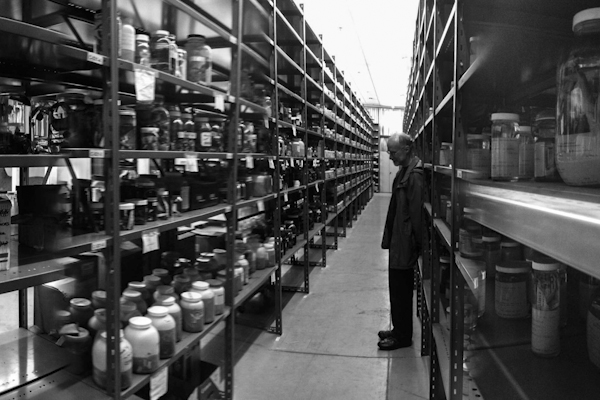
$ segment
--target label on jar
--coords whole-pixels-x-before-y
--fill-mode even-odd
[[[159,342],[160,354],[160,358],[163,359],[171,357],[175,353],[175,349],[176,335],[175,329],[167,329],[163,330],[158,330],[160,340]]]
[[[188,131],[187,134],[187,138],[190,139],[196,140],[197,136],[196,132],[194,131]]]
[[[177,133],[177,137],[178,139],[182,139],[187,138],[187,133],[189,132],[185,131],[178,131]]]
[[[505,318],[522,318],[527,317],[529,309],[527,299],[527,285],[525,281],[521,282],[503,282],[498,280],[497,277],[495,288],[495,309],[498,316]]]
[[[519,147],[519,177],[525,178],[529,178],[533,177],[534,173],[534,143],[521,143]]]
[[[158,368],[159,364],[159,354],[150,354],[143,357],[133,357],[133,372],[139,374],[146,374],[154,372]]]
[[[532,311],[532,349],[534,353],[541,355],[546,355],[550,356],[557,355],[560,350],[560,337],[559,333],[560,311],[558,308],[551,310],[541,310],[533,306]]]
[[[492,141],[491,164],[491,174],[492,178],[513,178],[518,176],[519,168],[519,139],[511,138],[493,138]]]
[[[557,137],[556,162],[561,178],[567,183],[573,185],[595,185],[600,184],[600,152],[600,148],[598,148],[598,139],[596,133],[581,133],[577,134],[563,135]]]
[[[182,310],[183,316],[183,330],[189,332],[198,332],[202,330],[204,326],[204,310],[202,309],[191,310],[189,309]]]
[[[208,131],[206,132],[201,132],[200,142],[202,148],[207,148],[211,147],[212,143],[212,132]]]
[[[596,366],[600,368],[600,320],[592,313],[588,311],[587,322],[587,340],[588,354],[590,359]]]

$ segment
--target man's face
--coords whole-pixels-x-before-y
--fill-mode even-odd
[[[399,144],[388,148],[388,152],[390,157],[396,167],[397,166],[404,165],[407,159],[408,151],[408,146]]]

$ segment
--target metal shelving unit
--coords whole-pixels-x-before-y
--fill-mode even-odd
[[[467,134],[478,133],[489,124],[489,114],[505,107],[554,107],[556,94],[555,69],[558,61],[572,40],[571,19],[577,11],[597,6],[597,2],[583,0],[567,3],[556,1],[547,2],[485,1],[475,3],[461,0],[422,0],[419,4],[413,47],[413,60],[408,87],[404,129],[415,138],[426,166],[429,198],[424,211],[429,220],[430,243],[424,254],[419,291],[425,298],[420,309],[423,326],[422,354],[430,357],[430,398],[435,399],[482,398],[486,399],[529,398],[560,399],[565,398],[593,398],[600,394],[596,369],[588,359],[585,347],[585,325],[574,316],[561,331],[561,354],[555,359],[537,358],[531,351],[531,319],[516,321],[498,318],[494,312],[494,280],[482,281],[480,274],[481,266],[458,253],[458,230],[465,206],[473,211],[473,220],[488,228],[562,262],[572,268],[573,273],[599,278],[600,271],[597,267],[598,252],[587,240],[600,234],[600,192],[596,189],[569,187],[561,183],[519,182],[493,182],[480,173],[467,168]],[[474,331],[464,330],[463,291],[480,291],[483,284],[486,292],[486,310]],[[441,254],[450,257],[449,291],[446,299],[440,288],[442,272],[439,261]],[[453,143],[451,166],[439,165],[441,142]],[[479,52],[470,46],[472,36],[485,42]],[[447,196],[452,206],[447,219],[445,205],[441,203],[442,195]],[[568,288],[575,284],[569,276]]]

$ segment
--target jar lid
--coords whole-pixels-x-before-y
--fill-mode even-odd
[[[135,37],[136,40],[143,41],[149,41],[149,36],[145,34],[136,34]]]
[[[153,307],[149,307],[147,311],[148,315],[156,317],[163,317],[167,315],[168,315],[168,310],[166,307],[162,306],[151,306]]]
[[[219,248],[215,249],[214,248],[213,253],[216,255],[222,255],[226,254],[226,250],[222,249],[217,249]]]
[[[161,295],[156,298],[156,302],[160,305],[168,307],[174,305],[177,299],[173,296],[167,295]]]
[[[77,308],[86,308],[91,306],[91,302],[89,299],[83,298],[74,298],[70,300],[70,305]]]
[[[121,311],[122,312],[123,312],[129,313],[134,311],[138,308],[137,307],[134,303],[129,301],[125,299],[121,299],[120,303]]]
[[[141,133],[154,134],[156,134],[158,137],[159,128],[155,127],[141,127],[140,130]]]
[[[506,120],[510,121],[519,122],[520,118],[518,114],[512,113],[492,113],[491,116],[491,121],[502,120]]]
[[[131,326],[138,329],[145,329],[149,328],[152,324],[152,322],[149,318],[141,316],[136,316],[129,319],[129,326]]]
[[[501,240],[500,236],[498,235],[482,235],[482,241],[487,243],[500,242]]]
[[[440,262],[445,264],[449,264],[451,260],[450,261],[450,257],[446,256],[440,256],[439,259]]]
[[[147,275],[143,277],[144,281],[144,282],[149,283],[155,284],[161,282],[161,278],[155,275]]]
[[[135,207],[136,206],[132,203],[131,203],[124,202],[119,204],[119,210],[133,210]]]
[[[222,281],[215,279],[210,279],[206,281],[212,289],[213,288],[219,288],[223,287],[223,285]]]
[[[152,274],[156,276],[160,277],[168,275],[168,270],[166,269],[161,268],[157,268],[152,270]]]
[[[226,274],[227,274],[225,270],[222,270],[217,272],[217,276],[224,278],[226,278]]]
[[[520,245],[520,243],[513,241],[502,241],[501,243],[501,247],[505,247],[512,248],[519,247]]]
[[[172,294],[174,293],[174,289],[172,286],[166,285],[159,285],[156,290],[159,294],[164,295]]]
[[[128,283],[128,287],[136,289],[146,289],[147,287],[146,283],[139,281],[131,281]]]
[[[595,8],[591,8],[583,10],[577,13],[573,16],[572,27],[573,31],[577,31],[578,25],[588,21],[600,19],[600,7]]]
[[[180,274],[176,275],[175,275],[173,279],[178,282],[181,283],[186,283],[190,282],[190,278],[187,276]]]
[[[106,299],[107,295],[106,296],[106,291],[102,290],[97,290],[92,292],[92,298],[97,299]]]
[[[201,291],[208,290],[210,286],[208,282],[202,281],[196,281],[192,283],[192,288]]]
[[[119,112],[120,115],[127,116],[135,116],[136,114],[137,113],[133,110],[127,109],[120,109]]]
[[[71,318],[71,312],[70,312],[66,310],[57,310],[55,314],[56,319],[62,320],[63,321],[70,320]]]
[[[129,289],[125,289],[122,294],[122,295],[125,299],[140,300],[141,298],[141,292]]]
[[[167,36],[169,35],[169,31],[165,30],[156,30],[154,33],[155,36]]]
[[[526,273],[530,271],[531,267],[531,263],[527,261],[509,261],[507,262],[503,262],[496,265],[496,271],[499,272],[511,274]]]
[[[536,115],[535,120],[536,122],[546,120],[553,120],[553,122],[556,118],[556,113],[554,109],[546,109],[541,111]]]
[[[560,262],[556,260],[549,257],[538,257],[532,261],[532,269],[540,271],[551,271],[558,270],[561,266]]]
[[[200,34],[189,34],[188,37],[188,39],[192,38],[205,39],[205,36]]]
[[[202,298],[201,294],[194,292],[182,292],[181,297],[182,301],[185,301],[195,303],[199,302],[203,299]]]
[[[531,133],[531,126],[525,125],[520,125],[519,127],[519,131],[525,133]]]
[[[135,199],[135,201],[133,201],[136,206],[144,206],[148,204],[148,200],[146,199]]]

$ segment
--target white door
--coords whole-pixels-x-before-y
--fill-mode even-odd
[[[393,181],[400,167],[395,166],[391,160],[389,154],[385,151],[380,151],[380,192],[385,193],[391,193]]]

